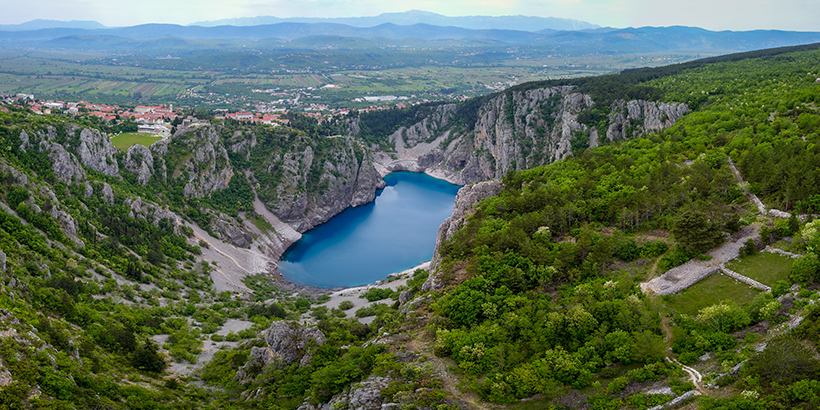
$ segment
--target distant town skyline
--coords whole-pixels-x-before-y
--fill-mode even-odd
[[[18,24],[37,19],[62,20],[93,20],[108,26],[129,26],[148,23],[167,23],[187,25],[195,22],[244,17],[271,16],[284,18],[293,17],[348,17],[373,16],[383,13],[401,12],[415,9],[451,16],[485,15],[490,16],[518,15],[575,19],[602,26],[617,27],[668,26],[676,25],[701,27],[710,30],[737,30],[773,29],[793,31],[820,31],[820,21],[817,17],[818,1],[813,0],[660,0],[408,0],[400,2],[381,0],[235,0],[230,2],[210,0],[142,0],[138,2],[114,2],[107,0],[39,0],[36,6],[16,0],[0,0],[0,7],[3,11],[0,24]]]

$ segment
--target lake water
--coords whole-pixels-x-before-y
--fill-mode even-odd
[[[388,274],[406,270],[432,258],[437,230],[441,223],[451,215],[456,193],[460,187],[419,173],[395,172],[385,177],[386,187],[376,193],[375,202],[346,210],[326,223],[306,232],[302,238],[288,249],[279,264],[279,270],[288,281],[299,284],[328,288],[358,286],[385,279]]]

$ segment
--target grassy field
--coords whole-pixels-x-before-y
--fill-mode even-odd
[[[680,313],[695,315],[704,308],[725,300],[730,300],[735,302],[740,305],[750,302],[759,292],[755,289],[747,285],[738,282],[733,279],[721,274],[714,274],[691,287],[675,295],[663,297],[663,299],[669,307]]]
[[[161,137],[154,136],[153,134],[135,133],[123,133],[112,138],[111,141],[116,147],[123,151],[127,150],[131,146],[139,144],[148,147],[155,142],[161,140]]]
[[[726,265],[727,268],[753,279],[768,286],[774,286],[777,281],[787,279],[793,262],[790,258],[766,252],[762,252],[755,255],[746,257],[732,261]]]

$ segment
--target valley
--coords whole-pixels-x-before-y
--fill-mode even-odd
[[[287,124],[252,123],[188,109],[169,137],[156,142],[135,139],[121,146],[109,137],[118,122],[59,112],[42,116],[17,103],[2,106],[0,121],[0,408],[420,409],[649,409],[673,401],[677,409],[815,409],[820,392],[820,361],[817,354],[818,247],[820,102],[820,46],[813,44],[691,60],[692,55],[653,54],[659,67],[640,68],[626,56],[597,59],[599,65],[576,70],[566,59],[544,71],[528,61],[492,78],[489,66],[469,68],[439,64],[429,79],[414,78],[419,68],[395,67],[378,74],[360,69],[301,73],[292,79],[302,92],[342,73],[350,87],[326,92],[399,94],[402,81],[430,82],[415,92],[433,92],[460,76],[479,82],[486,90],[459,88],[453,98],[420,99],[401,108],[353,111],[319,120],[291,111]],[[276,268],[292,243],[346,211],[369,205],[395,173],[417,172],[462,186],[437,232],[431,262],[361,287],[329,291],[291,283]],[[90,78],[120,82],[114,87],[97,83],[100,99],[176,96],[178,104],[194,104],[189,90],[236,84],[255,88],[287,86],[245,71],[232,78],[185,67],[197,59],[129,60],[136,69],[110,70],[95,51],[76,61],[56,61],[57,51],[24,57],[3,50],[1,92],[24,82],[47,93],[75,92],[94,98]],[[673,292],[657,284],[692,266],[712,273]],[[88,89],[61,82],[70,76],[83,77]],[[170,85],[160,89],[126,88],[125,83]],[[486,83],[512,79],[518,83],[491,90]],[[245,89],[212,88],[218,94],[247,94]],[[751,278],[763,286],[750,287],[736,277]],[[207,109],[244,102],[220,100]]]

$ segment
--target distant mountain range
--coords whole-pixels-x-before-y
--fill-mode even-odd
[[[544,29],[537,31],[501,29],[478,29],[417,23],[406,25],[387,23],[366,27],[326,22],[291,22],[246,26],[224,25],[209,27],[166,24],[149,24],[108,29],[94,22],[70,22],[74,28],[47,28],[60,22],[42,20],[26,23],[13,30],[0,31],[0,48],[35,48],[122,52],[137,51],[162,53],[188,50],[221,49],[252,47],[256,49],[364,49],[376,47],[427,46],[467,46],[480,48],[521,47],[541,50],[541,53],[569,55],[612,54],[686,51],[693,52],[725,53],[820,42],[820,33],[765,30],[739,32],[725,31],[717,32],[691,27],[650,27],[619,29],[606,28],[562,30]],[[445,19],[459,19],[421,12],[410,12],[377,16],[371,19],[399,16],[409,19],[433,15]],[[465,17],[465,21],[484,17]],[[23,31],[22,26],[31,27]]]
[[[412,10],[407,12],[395,13],[386,13],[370,17],[328,18],[281,18],[270,16],[265,16],[246,18],[234,18],[193,23],[194,26],[212,27],[224,25],[241,26],[251,26],[284,23],[325,23],[342,24],[360,28],[377,26],[388,23],[405,26],[419,24],[457,27],[476,30],[485,30],[489,29],[525,31],[535,32],[547,29],[554,30],[583,30],[600,28],[600,26],[576,20],[551,17],[515,16],[473,16],[451,17],[424,11]]]
[[[12,25],[0,25],[0,31],[22,31],[46,29],[57,28],[95,29],[99,29],[107,27],[96,21],[81,21],[77,20],[67,21],[49,20],[37,19],[20,24]]]

